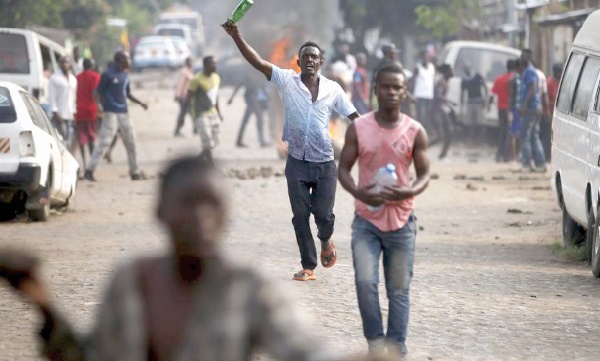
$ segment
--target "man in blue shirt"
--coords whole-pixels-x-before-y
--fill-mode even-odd
[[[521,152],[522,172],[528,172],[533,171],[546,172],[545,157],[540,137],[540,121],[542,112],[541,103],[539,81],[536,70],[531,63],[532,54],[529,49],[523,49],[520,61],[518,71],[521,75],[520,100],[520,112],[522,120],[521,137]],[[532,157],[535,165],[535,169],[532,165]]]
[[[118,130],[120,130],[126,149],[128,159],[130,176],[132,180],[142,180],[146,179],[145,174],[139,170],[137,159],[134,128],[129,118],[128,113],[127,99],[142,106],[145,111],[149,106],[142,102],[133,96],[130,91],[130,86],[129,75],[126,70],[130,68],[130,58],[127,52],[119,51],[114,54],[114,62],[102,75],[97,88],[97,92],[102,105],[104,114],[100,131],[100,142],[95,148],[84,174],[84,179],[92,181],[95,181],[93,173],[101,158],[105,151],[110,145]]]
[[[329,135],[329,121],[334,111],[353,120],[359,115],[339,84],[320,75],[319,70],[323,62],[322,51],[316,43],[308,42],[300,46],[298,64],[301,69],[300,75],[289,69],[282,69],[262,59],[254,49],[249,46],[240,34],[236,25],[230,20],[222,25],[227,33],[231,36],[244,58],[256,69],[265,75],[277,88],[284,104],[285,120],[282,139],[287,145],[289,154],[285,171],[288,187],[288,193],[293,214],[292,220],[301,256],[302,269],[294,275],[293,279],[300,281],[315,280],[314,270],[318,264],[315,244],[311,231],[309,222],[310,214],[314,215],[318,231],[317,237],[321,240],[321,264],[327,268],[335,264],[337,257],[335,246],[331,239],[335,218],[333,211],[337,181],[337,172],[331,139]]]

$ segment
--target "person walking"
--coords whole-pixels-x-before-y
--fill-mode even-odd
[[[246,72],[244,80],[236,86],[228,102],[230,106],[241,87],[245,87],[244,98],[246,105],[246,109],[241,122],[238,133],[236,142],[236,146],[244,148],[248,146],[243,141],[245,130],[251,116],[254,115],[256,119],[257,131],[258,139],[261,147],[267,147],[272,144],[265,139],[264,130],[264,114],[268,107],[268,96],[263,83],[265,79],[260,79],[255,72],[250,71]]]
[[[347,130],[345,143],[340,156],[339,179],[341,184],[355,199],[355,214],[352,226],[352,252],[358,303],[363,325],[363,333],[367,340],[370,353],[381,354],[386,347],[405,355],[408,351],[406,344],[410,305],[409,286],[412,277],[417,226],[413,210],[415,197],[426,189],[430,179],[427,134],[421,124],[400,111],[406,88],[406,81],[402,68],[392,63],[381,68],[376,78],[375,90],[380,108],[357,119]],[[387,332],[384,332],[378,292],[380,258],[382,253],[386,287],[389,304]],[[378,192],[374,191],[374,178],[379,169],[393,163],[398,181],[396,186],[386,187]],[[354,179],[351,170],[358,160],[358,185]],[[414,165],[416,179],[411,182],[410,165]],[[374,211],[372,207],[380,207]]]
[[[553,113],[556,103],[560,81],[561,77],[562,77],[563,65],[562,63],[555,63],[552,67],[552,76],[550,76],[547,83],[548,95],[548,107],[546,111],[547,115],[549,119],[547,126],[545,130],[545,136],[542,136],[542,142],[544,146],[546,160],[548,163],[551,159],[551,139],[552,119]]]
[[[520,143],[519,141],[522,127],[522,121],[520,111],[521,106],[520,101],[521,75],[519,71],[521,59],[515,59],[514,64],[515,70],[509,82],[509,114],[511,114],[509,132],[509,161],[516,161],[519,153]]]
[[[130,58],[128,53],[124,51],[117,51],[114,56],[114,61],[102,75],[97,88],[97,93],[103,106],[103,117],[100,132],[100,143],[95,147],[89,163],[86,168],[84,175],[84,180],[95,181],[94,172],[105,151],[110,145],[119,129],[126,149],[129,167],[129,175],[132,180],[143,180],[147,179],[146,175],[139,169],[138,162],[134,127],[129,117],[127,99],[141,106],[144,110],[148,110],[148,105],[134,97],[130,90],[130,82],[128,70],[130,66]]]
[[[455,116],[449,98],[448,100],[449,81],[454,75],[452,67],[448,64],[442,64],[437,71],[442,75],[436,84],[434,90],[434,97],[432,109],[432,119],[435,123],[438,130],[438,137],[430,142],[430,146],[442,140],[442,148],[439,155],[439,160],[447,160],[447,155],[452,139],[453,123]]]
[[[181,128],[183,127],[186,115],[189,113],[189,105],[187,95],[190,81],[193,79],[194,75],[192,59],[193,58],[189,57],[185,60],[184,65],[180,70],[176,86],[175,95],[175,100],[179,105],[180,109],[177,118],[176,127],[174,133],[174,137],[182,137]],[[194,133],[196,133],[196,129],[194,125]]]
[[[482,141],[482,133],[484,117],[485,101],[488,97],[487,87],[483,78],[480,74],[474,71],[469,63],[465,63],[463,68],[465,76],[461,83],[461,101],[463,118],[466,122],[467,136],[467,142],[473,146],[480,145]]]
[[[223,120],[219,107],[218,99],[221,79],[217,71],[216,63],[213,56],[207,56],[203,58],[203,70],[199,73],[190,81],[187,98],[189,102],[191,111],[195,126],[200,136],[201,146],[201,156],[205,158],[210,162],[214,162],[212,152],[215,147],[219,144],[220,125]]]
[[[298,64],[301,70],[299,74],[290,69],[282,69],[262,59],[258,54],[242,37],[238,28],[232,21],[228,20],[223,26],[247,61],[278,88],[285,110],[285,123],[282,137],[288,148],[288,155],[285,172],[293,216],[292,220],[301,257],[302,269],[293,275],[293,279],[299,281],[316,280],[314,270],[317,266],[316,248],[309,222],[311,212],[314,216],[318,231],[317,237],[321,240],[321,264],[327,268],[336,264],[337,252],[332,237],[335,217],[333,211],[337,181],[333,146],[328,130],[333,111],[352,120],[358,117],[356,110],[338,83],[318,74],[323,62],[323,52],[315,42],[307,42],[300,46]]]
[[[431,117],[432,105],[434,96],[434,92],[436,71],[434,64],[430,60],[427,50],[421,50],[420,55],[421,61],[416,64],[413,75],[413,96],[415,97],[417,110],[416,119],[423,124],[428,133],[437,133],[439,129],[435,129],[434,123]]]
[[[58,311],[54,300],[40,274],[36,259],[28,254],[0,251],[0,278],[4,278],[39,311],[44,323],[39,335],[43,344],[42,351],[46,359],[69,361],[92,360],[123,360],[134,361],[157,360],[205,361],[218,360],[238,361],[251,360],[257,349],[263,350],[275,359],[293,361],[330,361],[343,359],[329,350],[307,325],[298,309],[278,286],[259,274],[256,269],[238,265],[224,257],[220,242],[226,223],[227,215],[225,183],[206,160],[188,156],[174,160],[166,169],[160,181],[156,215],[169,237],[169,251],[161,255],[136,258],[117,268],[106,290],[92,332],[80,335]]]
[[[352,102],[359,114],[365,114],[370,111],[369,104],[369,82],[365,67],[367,63],[367,56],[363,53],[356,54],[357,66],[353,76],[352,87]]]
[[[77,86],[77,80],[71,71],[71,59],[67,56],[62,56],[59,60],[59,68],[50,78],[48,92],[49,103],[52,114],[52,123],[67,144],[67,148],[72,152],[73,137],[74,129],[74,118],[76,110]]]
[[[77,90],[77,111],[75,115],[75,123],[76,145],[79,147],[82,159],[83,167],[85,170],[86,162],[85,147],[89,147],[89,157],[93,154],[95,138],[96,140],[95,132],[98,116],[98,98],[96,92],[97,87],[100,81],[100,74],[93,70],[94,64],[93,59],[83,59],[83,71],[76,76],[78,85]]]
[[[522,52],[519,73],[520,71],[522,80],[520,91],[520,114],[522,118],[522,127],[520,136],[521,144],[521,160],[522,166],[520,172],[532,172],[530,171],[542,172],[546,172],[544,150],[540,138],[541,102],[541,97],[540,84],[537,72],[531,61],[531,52],[526,49]]]
[[[498,141],[498,146],[496,154],[496,162],[508,162],[510,158],[509,151],[509,132],[511,120],[509,100],[510,87],[510,83],[515,71],[515,59],[509,59],[506,64],[507,71],[496,78],[493,84],[491,91],[497,98],[497,104],[499,124],[499,129],[500,133]],[[490,107],[494,99],[495,98],[491,97],[487,107]]]

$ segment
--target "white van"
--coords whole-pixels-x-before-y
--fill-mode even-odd
[[[438,65],[447,64],[453,68],[455,76],[450,80],[449,84],[448,99],[453,103],[454,110],[458,117],[464,120],[464,114],[461,114],[461,86],[462,78],[465,77],[464,68],[465,64],[470,64],[473,71],[479,73],[486,81],[488,92],[488,96],[491,95],[491,90],[493,83],[498,76],[506,72],[506,64],[509,59],[517,59],[520,55],[521,51],[517,49],[500,45],[490,43],[474,41],[453,41],[446,44],[438,57]],[[494,104],[486,114],[484,125],[495,127],[499,126],[497,109]]]
[[[154,30],[154,35],[166,36],[173,37],[178,37],[184,39],[188,47],[192,52],[195,56],[200,56],[200,46],[192,36],[192,32],[189,26],[180,24],[163,24],[161,25],[157,25]]]
[[[193,11],[168,11],[161,13],[158,25],[171,25],[176,24],[181,25],[185,25],[189,27],[194,44],[189,48],[198,56],[201,54],[202,50],[205,46],[205,31],[202,17],[200,13]]]
[[[553,185],[559,205],[562,210],[562,231],[564,244],[583,243],[592,261],[592,270],[595,277],[600,277],[600,255],[599,222],[600,160],[600,89],[599,84],[600,62],[600,10],[590,14],[577,34],[564,70],[553,115],[552,132],[552,149]]]
[[[41,104],[47,103],[49,77],[59,68],[59,59],[68,53],[65,48],[51,40],[30,30],[11,28],[0,28],[0,81],[7,81],[19,85],[36,97]]]

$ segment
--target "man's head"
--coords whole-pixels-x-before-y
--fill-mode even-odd
[[[312,75],[317,74],[324,61],[323,56],[323,52],[320,46],[313,42],[310,41],[303,44],[300,48],[298,53],[298,57],[297,63],[301,70],[301,74]]]
[[[66,56],[62,56],[59,60],[59,66],[63,73],[68,73],[71,69],[71,59],[70,57],[65,55]]]
[[[445,64],[440,65],[437,70],[446,80],[451,78],[455,75],[454,74],[452,67],[448,64],[445,63]]]
[[[424,49],[420,51],[419,54],[420,59],[423,64],[427,64],[428,63],[430,59],[429,60],[429,55],[427,51],[427,50]]]
[[[343,43],[339,46],[339,50],[340,54],[344,55],[344,56],[349,54],[350,52],[350,47],[347,43]]]
[[[130,68],[131,60],[128,52],[127,52],[123,50],[120,50],[115,53],[113,60],[115,65],[118,69],[122,71]]]
[[[515,68],[518,73],[523,73],[523,71],[527,68],[528,64],[528,62],[527,61],[520,58],[515,60]]]
[[[83,66],[84,70],[89,70],[93,68],[95,64],[94,65],[94,60],[90,58],[87,58],[83,60]]]
[[[216,63],[213,56],[207,56],[203,58],[203,72],[207,75],[209,75],[215,72],[216,72],[217,68]]]
[[[168,230],[172,239],[175,256],[180,257],[207,257],[214,256],[217,251],[217,243],[226,221],[227,208],[223,183],[212,165],[202,158],[195,156],[188,156],[174,160],[166,169],[160,183],[157,213],[158,218]]]
[[[526,49],[522,49],[521,54],[521,59],[525,61],[527,65],[533,61],[533,53],[531,49],[530,49],[524,48]]]
[[[507,59],[506,67],[508,72],[512,72],[516,70],[516,60],[514,59],[509,59],[508,61]]]
[[[383,45],[381,49],[385,60],[390,61],[395,61],[399,51],[393,43]]]
[[[80,50],[79,46],[75,46],[73,49],[73,59],[76,61],[78,61],[80,57]]]
[[[184,65],[189,68],[192,68],[193,64],[193,61],[191,57],[187,57],[185,60],[185,61]]]
[[[367,57],[365,53],[360,52],[356,54],[356,59],[357,65],[361,67],[365,67],[367,63]]]
[[[563,64],[561,63],[554,63],[552,67],[552,71],[553,77],[557,80],[559,80],[561,78],[563,70]]]
[[[382,66],[378,71],[375,78],[375,93],[377,97],[380,109],[400,109],[406,93],[405,75],[402,66],[397,63],[389,63]]]

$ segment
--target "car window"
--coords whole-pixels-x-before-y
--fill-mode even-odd
[[[54,66],[52,62],[51,53],[50,48],[42,44],[40,44],[40,49],[42,57],[43,68],[46,76],[49,77],[55,70]]]
[[[585,57],[583,54],[577,53],[572,53],[569,59],[562,79],[556,104],[556,109],[563,112],[568,113],[571,106],[572,96],[574,92]]]
[[[39,128],[51,135],[53,134],[47,122],[46,116],[41,108],[35,99],[30,95],[26,93],[22,92],[20,94],[26,107],[31,118],[34,124]]]
[[[10,93],[8,89],[4,87],[0,87],[0,123],[11,123],[16,121],[16,113],[13,102],[11,98]]]
[[[182,29],[172,28],[162,28],[158,30],[158,35],[166,36],[170,36],[185,37],[185,34],[183,30]]]
[[[517,58],[517,56],[506,52],[494,50],[473,48],[462,48],[458,53],[454,68],[456,75],[462,78],[466,77],[464,70],[465,65],[469,65],[474,72],[478,73],[489,82],[493,82],[500,75],[506,72],[506,64],[508,60]]]
[[[571,111],[573,115],[577,116],[583,119],[587,118],[589,108],[597,77],[600,70],[600,59],[588,57],[584,64],[578,84],[574,94],[574,98]]]
[[[0,33],[0,44],[3,44],[0,48],[0,73],[27,74],[30,72],[29,63],[30,63],[27,49],[26,38],[22,34]]]
[[[52,56],[53,54],[54,62],[56,69],[59,69],[60,60],[61,56],[62,55],[58,53],[53,50],[51,50]]]

